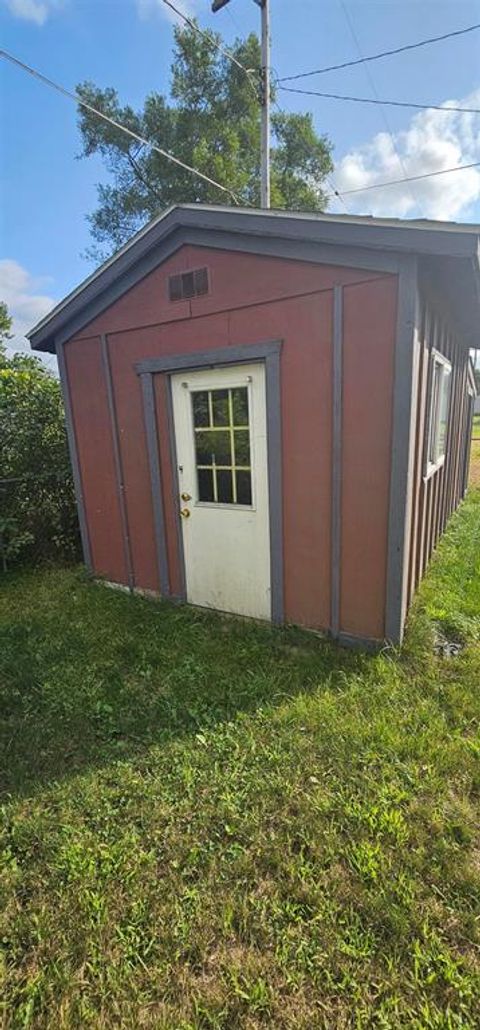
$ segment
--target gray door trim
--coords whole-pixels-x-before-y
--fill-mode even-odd
[[[158,432],[155,405],[154,387],[152,374],[141,374],[140,380],[142,389],[144,418],[151,486],[159,582],[161,595],[165,597],[171,597],[165,526],[162,482],[161,475]]]
[[[107,400],[111,430],[114,460],[116,489],[121,521],[124,556],[127,573],[128,587],[132,591],[135,585],[133,563],[125,491],[125,486],[119,436],[117,414],[115,401],[107,334],[101,334],[101,356],[107,394]]]
[[[91,574],[93,570],[91,550],[85,507],[81,474],[73,416],[68,375],[65,358],[64,346],[57,346],[56,351],[65,412],[65,418],[68,444],[73,476],[74,487],[79,523],[84,563]]]
[[[343,410],[343,286],[335,285],[333,293],[333,350],[332,373],[333,384],[332,409],[332,487],[331,510],[331,632],[334,637],[338,637],[340,630],[341,574],[341,528],[342,482],[342,432]]]
[[[163,571],[161,578],[163,596],[172,597],[169,580],[157,429],[153,389],[153,375],[157,373],[170,375],[183,370],[193,370],[260,361],[265,363],[269,502],[271,604],[271,621],[277,625],[284,621],[283,509],[282,482],[281,395],[280,368],[281,341],[269,341],[261,344],[247,344],[214,349],[197,353],[173,355],[141,361],[134,366],[142,384],[146,432],[154,511],[157,552]],[[170,380],[168,385],[167,406],[172,472],[175,477],[177,464]],[[182,600],[186,600],[186,581],[183,542],[178,518],[177,527],[182,583]]]
[[[416,323],[417,313],[417,261],[415,257],[404,257],[398,281],[397,321],[396,328],[390,483],[387,554],[385,638],[396,645],[402,642],[407,604],[410,533],[412,504],[415,431],[419,352]]]

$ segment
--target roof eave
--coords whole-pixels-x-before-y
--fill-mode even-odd
[[[83,310],[88,311],[90,304],[110,287],[112,282],[124,275],[179,229],[212,230],[238,235],[309,243],[362,247],[374,251],[441,255],[478,261],[478,238],[474,232],[415,225],[380,224],[374,220],[347,221],[343,218],[314,217],[291,212],[265,212],[245,209],[208,207],[200,205],[179,205],[168,209],[142,229],[120,250],[60,303],[27,334],[33,349],[55,352],[55,336],[67,326],[69,322]],[[85,324],[90,320],[87,314]]]

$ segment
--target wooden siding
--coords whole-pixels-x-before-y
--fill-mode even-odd
[[[417,329],[417,344],[419,348],[417,409],[413,475],[414,480],[409,559],[408,598],[409,603],[451,515],[463,498],[466,487],[465,464],[470,423],[467,386],[469,354],[468,348],[452,321],[440,297],[436,296],[427,282],[420,280]],[[452,366],[451,389],[445,460],[442,466],[430,474],[426,474],[426,456],[430,400],[432,357],[433,349],[449,360]]]
[[[114,450],[101,357],[101,337],[108,349],[116,436],[123,477],[125,511],[128,524],[134,587],[160,592],[152,498],[140,384],[134,365],[141,360],[282,339],[281,360],[284,596],[286,621],[320,629],[329,629],[331,604],[331,533],[333,302],[334,287],[343,289],[345,310],[344,377],[342,400],[343,453],[341,466],[343,489],[341,540],[340,629],[344,634],[383,639],[384,629],[385,584],[397,276],[381,272],[255,256],[186,246],[134,287],[65,346],[71,391],[74,426],[78,436],[80,473],[84,487],[86,516],[93,543],[93,571],[119,583],[129,583],[122,545],[119,485],[115,483]],[[180,594],[182,582],[176,507],[176,486],[166,402],[166,379],[160,374],[153,377],[170,592]],[[168,302],[168,275],[207,264],[211,278],[211,293],[188,302]],[[87,411],[92,425],[85,425]]]

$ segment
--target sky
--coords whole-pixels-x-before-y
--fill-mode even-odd
[[[109,179],[99,158],[79,159],[81,145],[75,105],[2,59],[0,66],[0,299],[6,301],[14,318],[15,337],[10,343],[16,350],[28,346],[23,334],[94,269],[84,255],[90,243],[87,216],[96,206],[96,185]],[[161,0],[0,0],[0,46],[69,89],[88,78],[100,87],[115,86],[121,101],[140,107],[150,91],[168,92],[175,17]],[[340,191],[480,160],[480,115],[358,104],[281,92],[279,102],[286,111],[312,111],[317,132],[327,134],[334,146],[334,187]],[[271,0],[273,68],[280,77],[356,58],[445,33],[480,22],[480,0]],[[480,35],[479,31],[375,62],[289,83],[307,89],[405,101],[480,108]],[[480,222],[480,168],[346,196],[330,203],[329,210],[363,214]],[[186,14],[195,15],[202,27],[214,27],[228,42],[259,27],[259,7],[251,0],[233,0],[214,16],[208,0],[174,0]]]

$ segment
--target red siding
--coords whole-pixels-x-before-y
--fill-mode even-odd
[[[387,537],[388,529],[394,357],[397,289],[395,278],[389,278],[366,284],[350,286],[344,291],[344,330],[342,484],[341,589],[341,629],[354,635],[367,635],[378,639],[384,637],[384,619],[386,580]]]
[[[332,358],[332,287],[337,283],[345,284],[344,470],[342,612],[342,630],[368,636],[382,636],[384,592],[392,377],[392,356],[395,314],[396,278],[382,274],[186,246],[90,324],[68,347],[70,380],[81,446],[82,475],[87,476],[86,507],[94,543],[94,569],[112,579],[126,582],[114,480],[106,395],[99,358],[94,366],[85,356],[86,337],[107,332],[126,492],[126,501],[136,587],[158,589],[152,507],[140,389],[133,364],[142,358],[283,339],[281,364],[284,518],[285,599],[287,621],[328,629],[330,615]],[[175,516],[173,507],[174,485],[170,459],[163,376],[154,377],[169,563],[172,591],[179,592],[180,579]],[[211,294],[188,303],[167,301],[167,277],[174,271],[208,264],[211,276]],[[85,410],[94,407],[103,429],[93,437]],[[111,530],[105,531],[105,515],[96,510],[111,507],[117,513]],[[98,473],[92,476],[92,461]]]
[[[124,556],[120,515],[118,502],[111,430],[101,356],[100,339],[83,339],[82,344],[68,343],[65,348],[66,369],[70,387],[73,417],[84,499],[87,515],[93,566],[97,573],[111,581],[125,583],[128,578]]]

